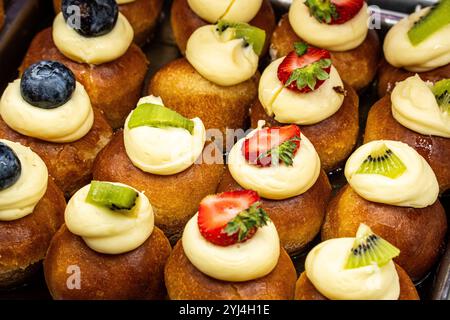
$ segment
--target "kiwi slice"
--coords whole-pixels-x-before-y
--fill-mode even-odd
[[[436,82],[432,88],[432,91],[440,108],[445,112],[450,113],[450,79],[446,79]]]
[[[134,189],[127,187],[113,184],[108,182],[92,181],[86,200],[87,202],[98,205],[107,207],[113,210],[131,210],[135,205],[138,194]]]
[[[366,224],[360,224],[355,240],[347,261],[345,268],[350,269],[367,266],[375,263],[380,267],[385,265],[400,254],[400,250],[379,236],[373,233],[371,229]]]
[[[145,103],[138,106],[133,112],[128,123],[128,127],[131,129],[142,126],[158,127],[159,128],[166,127],[170,127],[183,128],[187,130],[192,134],[194,129],[194,122],[191,120],[184,117],[178,113],[166,107],[159,105],[149,103]]]
[[[243,39],[248,45],[252,45],[254,51],[257,55],[261,55],[265,43],[266,35],[265,31],[259,28],[250,25],[246,23],[239,23],[231,22],[223,20],[219,20],[217,24],[217,30],[220,34],[229,28],[234,28],[234,37],[237,38]]]
[[[400,176],[405,172],[407,168],[398,156],[394,154],[392,150],[387,147],[386,144],[382,144],[370,153],[370,154],[363,162],[359,168],[356,172],[358,174],[377,174],[385,176],[394,179]]]
[[[415,46],[419,44],[433,34],[450,23],[450,0],[442,0],[436,4],[428,13],[415,23],[413,27],[408,31],[408,36],[411,43]]]

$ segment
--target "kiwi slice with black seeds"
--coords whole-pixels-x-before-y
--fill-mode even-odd
[[[133,189],[129,187],[123,186],[118,185],[107,182],[96,181],[92,181],[86,200],[88,202],[93,204],[107,207],[113,210],[131,210],[135,205],[138,197],[138,193]]]
[[[444,112],[450,113],[450,79],[444,79],[435,83],[433,87],[432,86],[432,91],[440,108]]]
[[[187,130],[192,134],[194,129],[194,122],[191,120],[184,117],[178,113],[164,106],[149,103],[145,103],[138,106],[133,112],[128,123],[128,127],[131,129],[142,126],[158,127],[159,128],[170,127],[183,128]]]
[[[217,30],[220,34],[229,28],[234,28],[234,38],[240,39],[244,40],[247,45],[252,45],[254,51],[257,55],[261,54],[265,44],[266,34],[264,30],[250,25],[246,23],[240,23],[232,22],[221,20],[217,24]]]
[[[385,145],[387,144],[382,144],[370,153],[368,157],[365,159],[356,172],[358,174],[377,174],[385,176],[389,178],[394,179],[400,176],[405,172],[407,168],[398,156],[390,149]]]
[[[374,264],[376,264],[380,267],[385,265],[400,254],[400,250],[379,236],[373,233],[371,229],[366,224],[360,224],[355,240],[347,261],[345,268],[350,269],[358,268]]]

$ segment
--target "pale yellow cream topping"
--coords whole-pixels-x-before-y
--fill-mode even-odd
[[[15,152],[21,163],[21,174],[18,180],[10,187],[0,191],[0,221],[10,221],[19,219],[32,213],[38,203],[44,195],[47,189],[48,179],[48,171],[46,165],[40,157],[29,148],[17,143],[6,140],[0,139],[0,141],[8,146]]]
[[[262,5],[262,0],[216,0],[212,2],[209,0],[188,0],[188,3],[191,9],[200,17],[210,23],[214,23],[221,19],[236,22],[249,22],[256,16]]]

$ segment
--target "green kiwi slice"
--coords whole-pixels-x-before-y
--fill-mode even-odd
[[[415,46],[419,44],[433,34],[450,23],[450,0],[442,0],[436,4],[428,13],[415,23],[413,27],[408,31],[408,36],[411,43]]]
[[[149,103],[145,103],[138,106],[133,112],[128,123],[128,127],[131,129],[142,126],[158,127],[159,128],[170,127],[183,128],[187,130],[192,134],[194,129],[194,122],[191,120],[184,117],[178,113],[166,107],[159,105]]]
[[[257,55],[261,55],[265,43],[266,35],[265,31],[259,28],[250,25],[246,23],[239,23],[231,22],[223,20],[219,20],[217,24],[217,30],[220,34],[230,27],[234,29],[235,38],[239,38],[244,40],[248,45],[252,45],[254,51]]]
[[[360,224],[355,240],[347,261],[345,268],[350,269],[362,267],[374,264],[375,263],[380,267],[385,265],[400,254],[400,250],[379,236],[373,233],[371,229],[366,224]]]
[[[108,182],[92,181],[86,200],[87,202],[98,205],[107,207],[113,210],[131,210],[135,205],[138,194],[134,189],[127,187],[113,184]]]
[[[441,110],[445,112],[450,113],[450,79],[446,79],[436,82],[432,88],[432,91]]]
[[[407,168],[398,156],[390,149],[385,145],[387,144],[383,144],[371,152],[369,156],[365,159],[356,172],[358,174],[377,174],[385,176],[389,178],[394,179],[400,176],[405,172]]]

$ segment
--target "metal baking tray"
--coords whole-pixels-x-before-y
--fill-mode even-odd
[[[51,1],[29,0],[8,0],[6,6],[7,22],[0,34],[0,94],[8,83],[17,77],[17,69],[34,34],[45,27],[50,26],[54,15]],[[166,0],[164,9],[160,18],[161,22],[156,30],[154,39],[143,48],[150,62],[146,83],[157,70],[167,63],[181,56],[172,35],[169,16],[171,0]],[[440,262],[432,269],[428,275],[415,284],[422,299],[450,300],[450,245],[443,254]],[[372,0],[367,3],[380,7],[381,25],[380,35],[383,36],[388,28],[408,13],[412,12],[419,6],[426,6],[434,4],[438,0]],[[42,271],[40,271],[30,282],[20,287],[6,291],[0,291],[0,299],[52,299],[46,287]],[[362,143],[362,136],[368,111],[377,99],[375,82],[360,95],[360,121],[361,131],[358,143]],[[346,182],[341,168],[328,175],[335,191],[339,189]],[[277,15],[280,16],[286,12],[292,0],[271,0]],[[292,257],[299,274],[303,270],[306,253]],[[448,218],[450,218],[450,194],[441,196],[441,201],[445,207]],[[317,244],[321,240],[317,238],[310,246]],[[264,59],[262,69],[269,59]]]

